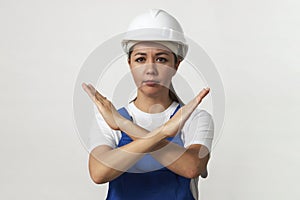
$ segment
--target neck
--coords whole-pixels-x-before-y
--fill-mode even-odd
[[[165,93],[162,95],[157,96],[153,97],[152,96],[148,96],[139,91],[138,92],[137,97],[135,101],[134,102],[135,106],[142,111],[148,113],[157,113],[162,112],[165,110],[171,105],[173,101],[169,96],[169,92]]]

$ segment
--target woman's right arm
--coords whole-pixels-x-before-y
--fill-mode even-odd
[[[126,171],[140,159],[145,153],[150,152],[163,140],[164,140],[168,137],[163,134],[163,127],[160,127],[147,134],[147,137],[135,140],[130,143],[118,148],[113,149],[106,145],[101,145],[93,149],[90,154],[89,161],[89,167],[90,175],[93,181],[98,184],[108,182],[116,178]],[[177,130],[173,130],[174,134],[176,134]],[[172,130],[171,126],[168,130]]]
[[[141,138],[123,146],[118,148],[114,149],[106,145],[101,145],[93,149],[90,154],[89,163],[89,169],[92,180],[96,183],[105,183],[110,181],[114,179],[119,176],[126,171],[138,161],[145,153],[150,152],[157,146],[160,141],[165,139],[168,137],[162,133],[161,135],[163,127],[159,127],[147,135],[147,137]],[[83,89],[84,89],[96,105],[104,120],[109,125],[111,129],[116,130],[120,130],[118,125],[126,126],[126,124],[131,122],[120,115],[110,101],[109,101],[104,97],[91,85],[82,84]],[[173,130],[174,134],[176,134],[176,130]]]

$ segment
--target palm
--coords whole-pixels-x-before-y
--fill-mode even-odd
[[[83,88],[96,105],[99,111],[106,122],[113,130],[120,130],[119,125],[124,119],[118,112],[112,103],[108,100],[95,89],[91,84],[87,85],[84,82],[82,85]]]
[[[175,136],[178,131],[182,128],[184,124],[191,114],[201,102],[204,97],[209,93],[209,89],[203,89],[198,95],[187,104],[180,108],[176,113],[163,127],[164,131],[165,129],[164,133],[166,133],[168,137],[172,137]]]

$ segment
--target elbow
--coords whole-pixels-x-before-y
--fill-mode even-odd
[[[196,169],[192,169],[188,170],[185,177],[191,179],[199,177],[199,176],[201,173],[198,169],[194,168]]]
[[[103,170],[101,170],[95,167],[92,167],[92,165],[90,165],[89,170],[90,177],[95,184],[103,184],[109,182],[109,181]]]
[[[92,173],[90,173],[90,176],[92,180],[95,184],[103,184],[108,182],[108,180],[104,177],[98,174]]]
[[[89,173],[90,177],[95,184],[103,184],[108,182],[109,181],[107,175],[105,168],[101,167],[103,166],[96,160],[95,162],[95,159],[91,158],[89,162]]]
[[[208,175],[208,173],[206,169],[205,170],[201,170],[194,168],[196,169],[191,169],[188,171],[187,172],[185,177],[190,179],[197,178],[200,176],[203,178],[206,178]]]
[[[95,179],[97,180],[93,179],[92,179],[95,184],[102,184],[107,183],[107,181],[101,180]]]
[[[195,164],[194,162],[194,165],[190,165],[192,166],[187,170],[186,171],[186,175],[185,177],[190,179],[197,178],[200,176],[203,178],[206,178],[208,174],[207,170],[206,165],[203,165],[203,163],[201,163],[198,159]]]

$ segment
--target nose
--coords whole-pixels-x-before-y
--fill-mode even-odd
[[[158,73],[157,67],[155,63],[151,62],[148,62],[145,67],[145,74],[148,75],[157,75]]]

